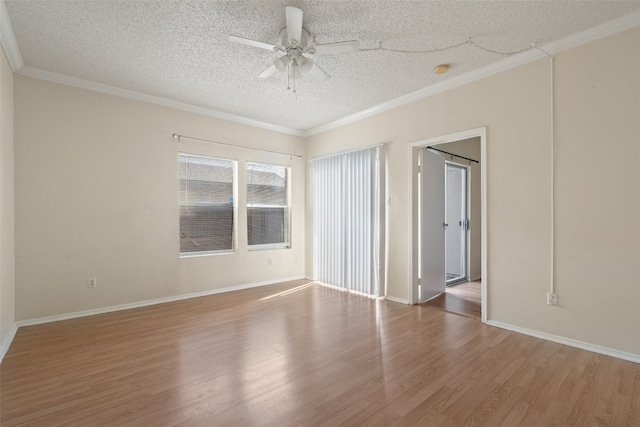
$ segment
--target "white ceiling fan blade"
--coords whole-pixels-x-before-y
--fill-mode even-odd
[[[322,69],[310,59],[307,58],[307,61],[311,62],[311,66],[306,73],[306,75],[308,75],[319,81],[326,81],[330,79],[330,75]]]
[[[270,77],[274,75],[278,72],[278,70],[275,65],[272,65],[269,67],[260,74],[257,76],[260,78],[266,78]]]
[[[244,38],[236,36],[231,35],[227,38],[231,42],[248,45],[249,46],[260,48],[273,51],[276,50],[275,46],[267,43],[262,42]]]
[[[291,6],[285,7],[288,39],[292,45],[297,45],[300,43],[302,36],[302,28],[303,14],[302,10]]]
[[[319,55],[327,55],[344,53],[355,52],[359,50],[359,43],[355,40],[350,41],[346,41],[333,43],[322,44],[313,46],[309,49],[310,53],[313,48],[314,54]]]

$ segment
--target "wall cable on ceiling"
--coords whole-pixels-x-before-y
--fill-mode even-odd
[[[378,46],[374,48],[359,49],[359,51],[384,51],[400,53],[415,54],[425,54],[443,52],[455,49],[466,45],[470,45],[487,52],[500,55],[510,56],[525,52],[537,46],[533,45],[520,50],[504,52],[490,49],[478,44],[469,37],[466,41],[445,47],[426,50],[411,50],[399,49],[384,47],[382,42],[378,42]]]

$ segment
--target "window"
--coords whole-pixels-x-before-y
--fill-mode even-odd
[[[290,247],[289,232],[289,220],[290,214],[288,203],[289,168],[267,164],[247,163],[247,204],[248,244],[252,248]]]
[[[180,255],[188,255],[231,251],[235,249],[235,215],[234,202],[236,161],[180,154],[178,158],[179,168],[180,241]]]

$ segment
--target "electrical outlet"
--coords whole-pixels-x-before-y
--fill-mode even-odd
[[[97,288],[97,278],[89,278],[88,281],[88,287],[91,288]]]
[[[558,297],[556,293],[547,292],[547,304],[557,306],[558,304]]]
[[[272,264],[272,260],[270,257],[268,260],[268,265],[271,266]]]

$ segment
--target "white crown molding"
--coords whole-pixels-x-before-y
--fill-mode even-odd
[[[640,364],[640,355],[626,352],[598,345],[572,339],[516,326],[496,321],[491,320],[487,322],[488,325],[542,339],[592,352],[609,356],[633,362]]]
[[[519,54],[491,64],[481,68],[424,88],[414,92],[407,94],[354,114],[327,124],[309,130],[303,135],[306,137],[325,132],[401,106],[468,84],[510,69],[516,67],[523,65],[546,56],[544,53],[537,50],[532,49]]]
[[[4,0],[0,0],[0,41],[6,54],[9,64],[14,72],[21,68],[24,64],[12,28]]]
[[[335,121],[314,128],[306,131],[303,136],[307,137],[334,129],[400,106],[408,104],[485,78],[548,56],[534,47],[522,53],[509,57],[484,67],[394,99]],[[640,11],[634,12],[558,40],[536,46],[550,55],[594,41],[635,27],[640,26]]]
[[[23,66],[22,58],[7,13],[4,0],[0,0],[0,39],[12,68],[18,74],[49,81],[172,108],[285,134],[307,137],[334,129],[400,106],[408,104],[473,82],[528,63],[547,56],[541,51],[534,48],[476,70],[402,96],[332,122],[307,130],[299,130],[272,124],[158,97],[89,81]],[[635,27],[640,25],[640,10],[563,38],[537,47],[552,55]]]
[[[161,106],[189,112],[250,126],[280,133],[298,136],[303,136],[303,131],[267,123],[247,118],[175,101],[134,91],[119,88],[78,78],[72,77],[24,66],[17,71],[17,74],[38,79],[98,92]]]
[[[16,323],[14,323],[4,338],[0,343],[0,364],[8,351],[17,331],[18,327]]]
[[[124,310],[177,301],[235,291],[286,282],[296,280],[304,279],[303,275],[294,277],[253,283],[229,287],[173,296],[111,306],[63,314],[18,321],[16,326],[20,327],[29,326],[66,320]]]
[[[640,26],[640,10],[639,10],[601,24],[596,26],[554,41],[549,42],[540,47],[550,54],[557,53],[566,50],[588,43]]]

